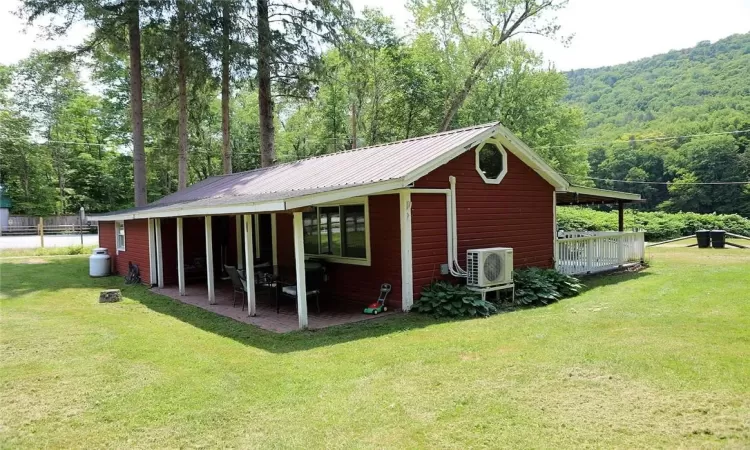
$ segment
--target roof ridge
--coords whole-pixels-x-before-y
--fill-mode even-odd
[[[304,161],[323,158],[331,156],[349,153],[408,142],[412,142],[425,139],[478,129],[490,127],[498,124],[498,121],[451,130],[390,142],[334,152],[320,155],[315,155],[291,161],[281,163],[266,167],[262,167],[229,174],[216,175],[206,179],[232,176],[252,173],[280,167],[297,163]]]

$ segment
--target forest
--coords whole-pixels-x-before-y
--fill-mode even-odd
[[[184,0],[124,0],[118,4],[102,0],[24,0],[17,14],[30,24],[42,24],[51,38],[65,34],[72,23],[87,22],[94,32],[79,48],[33,54],[16,64],[0,68],[0,185],[13,202],[15,214],[49,215],[75,212],[82,206],[92,213],[144,204],[209,176],[254,169],[276,163],[494,121],[502,122],[574,183],[641,193],[648,201],[638,207],[647,210],[739,213],[750,217],[750,186],[739,183],[750,179],[750,133],[736,132],[750,129],[750,33],[614,67],[559,73],[522,40],[528,32],[564,41],[553,13],[567,4],[564,0],[499,0],[494,2],[447,0],[409,0],[412,24],[402,33],[385,12],[368,8],[356,14],[346,0],[324,0],[308,3],[261,0],[222,0],[211,2]]]

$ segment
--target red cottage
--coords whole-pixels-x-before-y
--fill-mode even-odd
[[[209,304],[217,303],[216,290],[232,286],[226,279],[243,282],[238,289],[249,315],[257,315],[261,289],[272,288],[276,302],[285,297],[296,305],[299,328],[308,327],[308,308],[316,311],[353,305],[360,309],[377,298],[382,282],[393,286],[386,302],[390,308],[408,311],[424,286],[437,279],[469,276],[469,283],[477,282],[467,270],[467,252],[500,247],[512,248],[512,267],[554,267],[571,274],[611,268],[642,256],[642,234],[617,232],[583,236],[557,233],[555,216],[556,204],[618,203],[621,212],[625,203],[641,200],[638,195],[572,185],[502,125],[493,123],[396,142],[326,155],[235,174],[212,177],[143,207],[98,215],[100,246],[109,249],[114,273],[125,274],[130,261],[139,267],[143,283],[163,289],[174,284],[179,295],[190,295],[190,286],[201,286]],[[482,270],[471,257],[472,269]]]

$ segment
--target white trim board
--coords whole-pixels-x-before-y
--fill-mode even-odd
[[[572,185],[571,185],[564,191],[559,191],[565,193],[575,193],[583,195],[587,195],[596,196],[615,199],[637,201],[643,200],[640,194],[622,192],[604,189]]]

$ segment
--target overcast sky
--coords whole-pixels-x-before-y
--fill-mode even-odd
[[[732,34],[750,32],[750,0],[716,0],[707,2],[703,0],[570,0],[569,6],[557,14],[564,35],[575,35],[569,48],[539,37],[526,38],[530,45],[540,52],[560,70],[597,67],[618,64],[677,49],[694,46],[697,42],[707,40],[714,41]],[[12,64],[25,57],[35,48],[48,49],[80,42],[89,31],[84,27],[75,27],[67,38],[51,42],[39,39],[35,29],[23,34],[23,23],[11,12],[18,8],[18,0],[0,0],[0,40],[2,47],[0,54],[0,64]],[[351,0],[358,10],[365,6],[380,7],[393,16],[401,30],[405,30],[409,15],[399,0]]]

